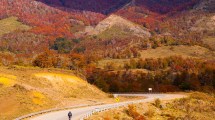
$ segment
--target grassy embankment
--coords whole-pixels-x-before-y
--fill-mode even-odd
[[[215,96],[204,93],[195,92],[190,94],[189,95],[189,96],[185,98],[178,99],[171,101],[161,101],[158,99],[156,100],[152,103],[143,103],[131,105],[127,107],[123,107],[105,112],[95,114],[87,120],[98,120],[102,119],[109,120],[157,120],[173,120],[177,119],[186,120],[204,120],[202,119],[209,120],[214,120],[215,110]]]
[[[74,74],[74,71],[70,71],[59,69],[46,69],[26,67],[12,66],[14,67],[0,67],[0,110],[0,116],[1,120],[10,120],[16,117],[30,113],[43,110],[57,107],[58,108],[66,107],[74,105],[83,104],[89,104],[110,103],[115,102],[114,98],[110,95],[103,92],[96,87],[87,83],[84,79],[80,74]],[[131,99],[132,98],[119,98],[123,101]]]

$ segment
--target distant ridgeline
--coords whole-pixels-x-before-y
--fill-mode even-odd
[[[118,10],[121,8],[126,7],[131,5],[135,5],[135,0],[120,0],[118,4],[115,5],[107,10],[105,10],[101,13],[105,14],[109,14]]]
[[[103,0],[104,1],[96,0],[87,0],[89,1],[81,0],[49,0],[36,0],[42,2],[49,5],[60,7],[64,7],[76,10],[83,10],[88,11],[97,12],[105,14],[108,14],[114,12],[119,9],[126,5],[133,3],[135,0]]]

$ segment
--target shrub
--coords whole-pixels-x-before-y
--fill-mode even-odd
[[[108,97],[110,98],[114,98],[114,95],[113,94],[109,94]]]
[[[185,118],[187,118],[189,120],[193,120],[194,118],[192,114],[193,113],[192,106],[190,104],[186,104],[185,107],[186,114]]]
[[[78,53],[84,53],[86,49],[86,47],[82,46],[77,48],[74,50]]]
[[[144,116],[138,113],[135,106],[133,105],[129,105],[128,108],[128,115],[130,116],[135,120],[146,120]]]
[[[73,39],[72,41],[77,44],[80,43],[81,39]]]
[[[43,68],[56,67],[57,63],[57,59],[56,55],[52,52],[51,51],[47,51],[39,55],[34,59],[33,64],[35,66],[37,66]]]
[[[138,115],[137,110],[136,112],[136,107],[133,105],[129,105],[128,108],[128,112],[129,116],[133,117],[133,118]]]
[[[155,107],[160,108],[161,106],[161,100],[160,99],[156,99],[154,103]]]
[[[147,111],[146,113],[145,111],[145,115],[151,118],[152,117],[153,117],[155,113],[154,109],[153,109],[149,107]]]
[[[115,113],[114,115],[114,119],[115,119],[119,120],[120,118],[120,117],[119,113]]]
[[[105,120],[111,120],[111,118],[106,116],[104,119]]]
[[[64,38],[57,38],[54,43],[54,44],[51,48],[58,51],[58,53],[69,53],[72,48],[72,42]]]

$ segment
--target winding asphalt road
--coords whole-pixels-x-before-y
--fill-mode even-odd
[[[118,105],[126,105],[134,103],[147,102],[151,102],[158,98],[161,100],[171,100],[173,99],[186,97],[185,95],[177,94],[117,94],[120,96],[143,96],[147,98],[141,100],[137,100],[125,102],[123,102],[111,104],[100,105],[87,107],[71,109],[72,110],[66,110],[53,112],[34,117],[29,120],[68,120],[68,116],[67,115],[69,111],[71,111],[73,115],[72,120],[78,120],[88,113],[94,110],[98,109],[107,108],[105,107],[110,107]]]

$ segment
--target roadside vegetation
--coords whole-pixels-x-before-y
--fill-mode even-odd
[[[85,80],[84,76],[79,73],[75,71],[58,69],[50,68],[49,69],[43,68],[43,69],[35,67],[26,67],[18,66],[2,67],[1,65],[0,70],[0,114],[0,120],[11,120],[17,117],[31,113],[54,108],[62,108],[71,106],[76,105],[84,105],[88,104],[89,105],[107,103],[112,103],[116,102],[114,98],[109,94],[103,92],[93,85],[91,85]],[[131,100],[140,99],[142,98],[134,97],[130,98],[124,97],[119,97],[120,101],[124,101]]]
[[[215,109],[214,110],[215,103],[215,99],[214,95],[210,94],[203,93],[197,92],[193,92],[195,93],[189,93],[191,94],[187,97],[170,101],[161,101],[157,99],[152,103],[143,103],[130,105],[127,107],[123,107],[104,112],[94,114],[94,115],[87,119],[88,120],[98,120],[102,119],[109,120],[124,120],[122,119],[131,120],[173,120],[177,119],[184,120],[201,120],[203,119],[212,120],[214,119]]]

